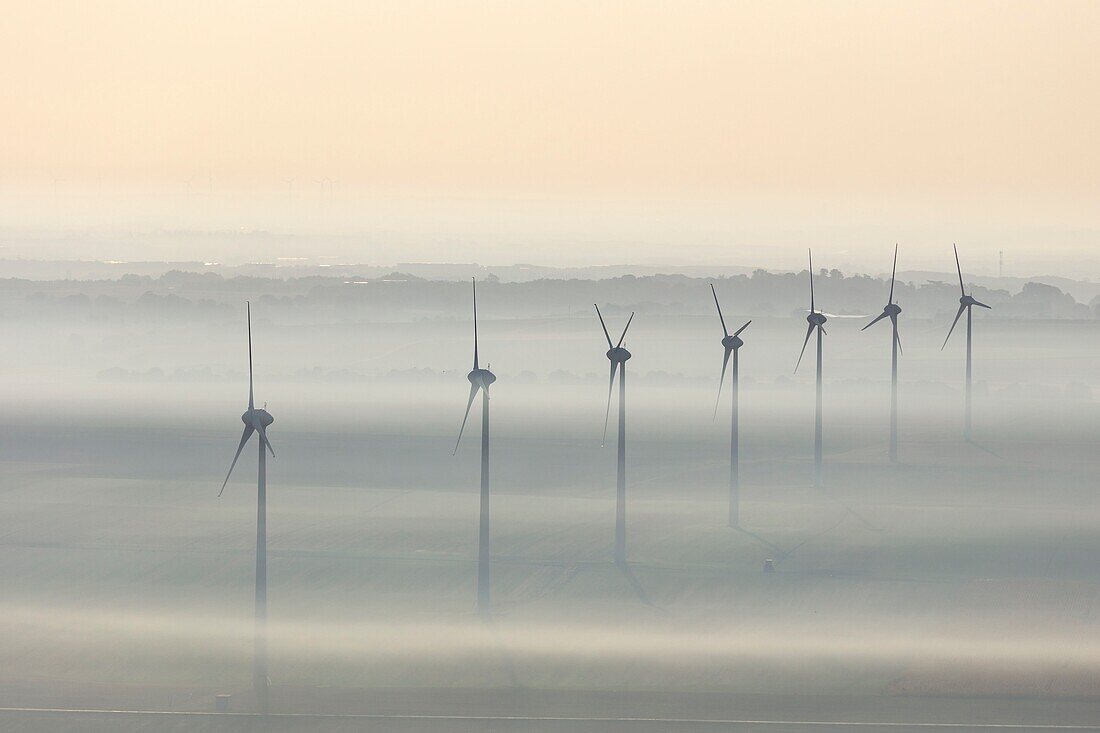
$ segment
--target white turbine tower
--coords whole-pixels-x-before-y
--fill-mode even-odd
[[[613,344],[597,304],[595,307],[609,348],[606,355],[610,362],[610,376],[607,408],[605,415],[604,435],[601,445],[605,443],[612,394],[617,370],[619,375],[618,432],[616,511],[616,518],[614,542],[614,561],[620,565],[626,563],[626,481],[625,477],[626,465],[625,366],[631,355],[622,345],[634,315],[633,311],[617,344]]]
[[[472,405],[480,390],[482,394],[481,470],[477,604],[479,613],[488,614],[490,605],[490,543],[489,520],[489,388],[497,379],[489,369],[480,369],[479,362],[477,324],[476,281],[473,285],[473,306],[474,336],[473,367],[467,376],[471,384],[467,407],[453,455],[457,452]]]
[[[966,366],[965,397],[965,416],[964,439],[970,442],[972,435],[972,306],[977,306],[988,309],[992,307],[974,299],[972,295],[966,293],[957,251],[957,247],[953,244],[961,293],[958,310],[941,350],[945,347],[953,331],[964,311],[967,315]]]
[[[814,487],[821,487],[823,480],[822,408],[822,336],[826,334],[824,326],[828,319],[824,313],[816,311],[813,280],[812,251],[809,255],[809,272],[811,303],[810,311],[807,317],[808,327],[803,345],[795,371],[797,371],[809,340],[816,329],[817,335],[815,432],[814,457]]]
[[[738,358],[739,349],[744,343],[740,335],[752,322],[747,322],[732,335],[728,331],[713,284],[710,285],[724,334],[721,342],[724,349],[722,369],[714,413],[716,417],[721,394],[725,379],[726,370],[732,355],[732,402],[729,494],[729,510],[728,523],[731,528],[739,528],[739,494],[740,490],[739,469],[739,370]]]
[[[894,301],[894,288],[896,272],[897,250],[897,244],[895,250],[888,303],[884,308],[882,313],[860,330],[865,330],[884,318],[890,318],[892,325],[891,393],[890,438],[889,449],[889,457],[891,462],[897,462],[898,458],[898,357],[901,350],[900,339],[898,333],[898,317],[902,310]]]
[[[240,442],[222,487],[218,495],[220,497],[246,444],[254,432],[259,434],[258,449],[257,517],[255,593],[253,682],[259,710],[263,713],[268,711],[269,693],[267,646],[267,569],[266,546],[266,451],[274,452],[266,434],[266,428],[273,423],[273,418],[264,408],[256,409],[254,400],[250,311],[250,304],[246,304],[248,331],[249,375],[249,390],[248,407],[241,417],[245,425]]]

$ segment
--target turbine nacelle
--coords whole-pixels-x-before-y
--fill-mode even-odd
[[[969,307],[975,305],[981,305],[973,296],[969,295],[963,295],[959,300],[961,306],[965,307]]]
[[[607,358],[614,363],[622,364],[631,358],[631,354],[627,349],[620,346],[609,349],[606,353]]]
[[[274,421],[273,416],[265,409],[255,409],[247,410],[242,414],[241,418],[245,425],[250,427],[257,428],[261,426],[265,428],[271,425]]]
[[[468,379],[472,385],[486,389],[498,379],[493,373],[487,369],[483,369],[477,368],[468,373]]]
[[[728,350],[740,348],[744,343],[740,337],[736,335],[728,335],[722,339],[722,346]]]

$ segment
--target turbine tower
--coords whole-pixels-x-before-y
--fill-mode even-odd
[[[481,370],[479,363],[476,298],[476,280],[473,284],[473,310],[474,334],[473,367],[468,376],[471,385],[465,414],[453,455],[457,452],[472,405],[479,391],[482,391],[481,473],[478,571],[477,594],[477,608],[479,613],[488,615],[490,602],[490,545],[489,522],[489,386],[496,381],[496,376],[487,368]]]
[[[816,311],[813,280],[812,250],[809,254],[809,272],[811,303],[810,312],[807,317],[808,327],[802,349],[795,370],[797,372],[809,340],[816,329],[817,334],[815,434],[814,459],[814,486],[819,488],[822,484],[822,466],[823,460],[822,437],[822,336],[827,334],[823,326],[828,320],[824,313]]]
[[[218,496],[222,495],[234,468],[246,444],[254,432],[258,434],[258,468],[256,558],[253,681],[258,707],[261,713],[267,713],[268,707],[267,612],[266,504],[266,447],[274,459],[274,452],[266,434],[266,428],[273,423],[273,418],[264,407],[256,410],[254,400],[250,314],[250,304],[246,303],[248,330],[249,372],[249,390],[248,407],[241,417],[245,425],[241,439],[228,473]]]
[[[891,401],[889,458],[891,462],[897,462],[898,458],[898,402],[897,398],[898,388],[898,356],[901,351],[900,339],[898,333],[898,316],[901,312],[901,308],[893,301],[894,288],[896,272],[897,245],[895,245],[894,261],[891,279],[889,299],[882,313],[860,330],[865,330],[886,317],[890,318],[892,324]]]
[[[950,329],[941,348],[943,350],[965,309],[967,316],[966,358],[965,407],[965,416],[964,439],[970,442],[972,434],[972,307],[976,305],[983,308],[990,309],[991,307],[974,299],[972,295],[967,294],[964,285],[957,250],[957,246],[953,245],[958,273],[961,295],[959,301],[960,305]]]
[[[739,389],[738,372],[738,352],[744,342],[739,336],[752,321],[747,322],[732,335],[728,331],[713,284],[710,285],[724,334],[722,341],[724,352],[722,370],[714,415],[716,416],[727,367],[732,354],[732,405],[731,428],[729,496],[729,514],[728,521],[731,528],[739,528],[739,438],[738,393]]]
[[[626,446],[625,429],[625,365],[632,355],[622,344],[634,316],[632,312],[617,344],[613,345],[597,304],[595,307],[609,347],[606,355],[610,362],[610,373],[608,399],[603,436],[601,448],[605,443],[612,394],[617,370],[619,374],[618,428],[617,484],[616,499],[616,518],[614,548],[614,561],[619,564],[626,564],[626,518],[625,505],[626,493],[625,470],[626,466],[625,453]]]

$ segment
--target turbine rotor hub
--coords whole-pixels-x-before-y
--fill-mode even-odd
[[[814,326],[820,326],[827,322],[827,317],[823,313],[817,312],[812,312],[807,317],[807,321]]]
[[[730,335],[722,338],[722,345],[728,349],[736,349],[743,345],[743,340],[739,337],[734,335]]]
[[[628,350],[622,347],[614,347],[606,352],[607,358],[613,362],[624,363],[633,356]]]
[[[902,309],[896,304],[892,303],[887,305],[884,309],[884,313],[888,315],[895,316],[901,313]]]

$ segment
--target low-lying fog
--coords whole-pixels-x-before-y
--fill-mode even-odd
[[[718,316],[665,310],[636,316],[628,337],[628,569],[611,564],[615,477],[614,420],[600,448],[607,391],[606,344],[591,306],[512,319],[498,300],[481,308],[480,353],[500,379],[492,388],[492,617],[487,624],[475,616],[479,423],[472,421],[456,457],[451,455],[468,392],[473,332],[467,311],[398,318],[296,321],[253,308],[256,399],[274,414],[268,489],[272,707],[282,710],[366,711],[368,696],[333,697],[332,690],[501,689],[718,692],[729,695],[968,696],[1100,700],[1100,515],[1096,479],[1098,320],[1010,320],[985,311],[975,314],[975,442],[961,441],[965,331],[940,350],[950,319],[901,315],[901,462],[888,463],[889,324],[859,330],[870,318],[832,318],[825,341],[825,489],[811,488],[814,384],[812,353],[793,374],[806,326],[801,315],[760,317],[745,308],[727,309],[730,327],[752,318],[741,354],[742,532],[726,527],[730,385],[713,415],[722,354]],[[73,324],[6,319],[0,328],[12,352],[0,374],[0,568],[0,706],[212,709],[214,692],[232,692],[244,709],[251,683],[256,446],[247,449],[222,499],[216,496],[237,443],[247,399],[247,350],[242,306],[226,319]],[[608,328],[618,333],[633,302],[609,303]]]

